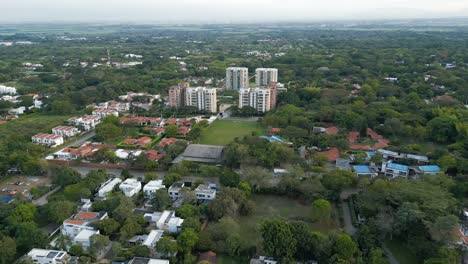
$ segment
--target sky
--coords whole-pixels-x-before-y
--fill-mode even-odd
[[[14,23],[25,22],[149,22],[167,23],[194,22],[214,23],[225,22],[229,23],[242,22],[281,21],[351,20],[398,19],[421,18],[468,17],[468,0],[186,0],[185,0],[0,0],[0,23],[10,22]]]

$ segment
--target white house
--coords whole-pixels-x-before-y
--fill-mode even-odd
[[[151,230],[149,234],[147,235],[145,239],[142,243],[142,245],[144,245],[150,248],[155,248],[157,244],[162,237],[164,233],[164,231],[162,230]]]
[[[97,231],[92,225],[92,223],[109,218],[107,212],[80,212],[63,221],[63,225],[61,227],[61,233],[66,236],[73,238],[77,236],[81,231],[86,230],[93,231]]]
[[[122,182],[122,180],[118,178],[112,178],[103,183],[98,191],[98,197],[101,198],[105,198],[109,192],[110,193],[115,187],[115,186]]]
[[[142,187],[142,186],[141,182],[136,179],[130,178],[128,179],[127,179],[119,185],[119,189],[123,192],[125,196],[130,197],[132,197],[140,191],[141,191]]]
[[[39,134],[32,136],[32,142],[37,144],[42,145],[53,147],[60,145],[64,143],[64,141],[63,137],[59,135],[50,134],[46,134],[40,133],[42,134]]]
[[[69,262],[70,258],[70,256],[64,251],[41,249],[33,248],[27,255],[32,261],[33,263],[44,264],[65,264]]]
[[[130,264],[168,264],[170,263],[169,260],[160,259],[144,258],[136,257],[134,258],[127,263]]]
[[[166,210],[162,212],[155,212],[152,214],[148,214],[148,213],[144,215],[145,219],[149,222],[155,222],[158,229],[166,231],[170,233],[179,233],[182,228],[182,224],[184,221],[184,219],[175,216],[175,211],[170,211]]]
[[[383,169],[382,170],[385,174],[385,176],[392,178],[403,177],[407,178],[409,173],[409,167],[405,165],[394,163],[388,162],[390,163],[383,163],[382,165]]]
[[[80,245],[82,246],[84,250],[88,250],[91,244],[91,237],[95,235],[100,234],[99,230],[89,230],[85,229],[80,232],[73,238],[72,243],[75,245]]]
[[[83,128],[86,131],[88,131],[95,128],[100,122],[101,118],[100,116],[91,116],[87,115],[87,116],[78,117],[74,117],[68,120],[69,123]]]
[[[115,110],[107,109],[97,109],[99,110],[94,110],[92,113],[92,115],[101,117],[102,118],[106,117],[107,116],[114,116],[118,117],[119,116],[119,112]]]
[[[205,185],[207,184],[201,184],[195,189],[195,193],[198,200],[211,200],[215,199],[216,195],[216,185],[214,184]]]
[[[178,182],[176,182],[169,187],[168,192],[169,196],[173,199],[176,199],[180,197],[181,195],[180,190],[184,187],[184,183]]]
[[[11,109],[7,112],[10,114],[15,115],[19,115],[24,114],[25,110],[26,112],[26,107],[22,106],[14,109]]]
[[[78,134],[79,132],[78,128],[70,126],[59,126],[54,128],[53,127],[52,132],[53,134],[58,135],[65,137],[72,137]]]
[[[143,187],[143,191],[144,193],[146,198],[151,199],[156,192],[160,189],[166,188],[165,187],[162,180],[153,180],[149,182]]]
[[[12,87],[8,87],[3,85],[0,85],[0,94],[12,94],[12,95],[17,93],[16,88]]]

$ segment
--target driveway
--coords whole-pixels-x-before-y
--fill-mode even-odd
[[[342,203],[343,211],[343,215],[345,227],[346,230],[349,235],[353,235],[356,233],[357,229],[353,226],[351,218],[350,211],[348,204],[346,201],[343,201]]]
[[[73,169],[76,171],[81,174],[82,177],[85,177],[89,172],[94,170],[98,170],[98,168],[82,166],[71,166],[69,167]],[[131,170],[129,171],[132,176],[140,178],[144,178],[146,172],[144,171],[135,170]],[[105,169],[109,175],[110,174],[117,176],[120,176],[122,169]],[[166,172],[155,172],[160,176],[158,177],[162,178],[165,176]]]

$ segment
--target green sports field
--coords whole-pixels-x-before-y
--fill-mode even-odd
[[[264,131],[258,122],[254,121],[220,120],[216,120],[201,135],[200,144],[217,145],[226,145],[233,141],[237,137],[242,137],[246,135],[250,135],[252,132],[256,132],[259,134],[264,134]]]

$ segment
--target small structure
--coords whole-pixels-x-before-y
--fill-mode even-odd
[[[130,138],[132,139],[125,139],[123,142],[123,144],[128,145],[132,145],[141,147],[145,147],[147,145],[151,143],[152,139],[149,137],[145,137],[147,136],[136,139]]]
[[[221,146],[206,145],[196,144],[191,144],[186,148],[184,152],[175,159],[174,159],[173,163],[179,163],[184,160],[196,162],[205,163],[218,164],[222,162],[224,154],[225,147]]]
[[[144,193],[146,198],[151,199],[156,192],[160,189],[166,188],[165,187],[162,180],[153,180],[149,182],[143,187],[143,191]]]
[[[184,221],[184,219],[175,216],[175,211],[170,211],[166,210],[162,212],[155,212],[152,214],[145,214],[144,217],[148,222],[155,222],[158,229],[171,233],[176,233],[180,232],[182,228],[182,224]]]
[[[336,163],[335,167],[338,169],[345,170],[351,170],[352,168],[351,163],[350,165],[351,161],[349,158],[338,158],[337,160],[336,158]]]
[[[71,257],[64,251],[41,249],[33,248],[27,255],[32,261],[33,263],[44,264],[65,264],[69,263]]]
[[[107,116],[113,116],[117,117],[119,116],[119,112],[115,110],[105,109],[97,109],[99,110],[94,110],[92,113],[92,115],[96,116],[100,116],[98,117],[103,118]]]
[[[91,240],[92,236],[99,234],[100,234],[99,230],[85,230],[87,229],[83,230],[74,237],[72,243],[75,245],[80,245],[82,246],[84,250],[88,250],[90,248],[91,244]]]
[[[118,184],[122,182],[122,180],[118,178],[111,178],[102,184],[100,189],[98,191],[98,197],[100,198],[104,198],[106,197],[108,193],[112,192],[112,191]]]
[[[174,145],[177,141],[177,139],[175,138],[165,138],[160,141],[159,146],[161,148],[165,148],[170,145]]]
[[[250,264],[277,264],[278,262],[273,259],[274,258],[263,256],[258,256],[256,257],[255,257],[250,260]]]
[[[98,221],[109,218],[108,217],[107,213],[103,212],[98,213],[96,212],[80,212],[63,221],[61,229],[61,233],[66,236],[72,239],[73,244],[77,245],[78,244],[82,245],[85,250],[89,249],[91,241],[92,236],[101,233],[91,225]]]
[[[405,165],[394,163],[383,163],[382,166],[383,167],[382,171],[384,172],[385,176],[392,178],[403,177],[407,178],[409,173],[409,167]]]
[[[151,249],[155,248],[157,244],[162,237],[165,231],[161,230],[151,230],[149,234],[147,235],[140,235],[132,237],[129,241],[131,244],[135,245],[140,244],[146,246]]]
[[[426,165],[422,166],[419,166],[413,169],[415,170],[417,175],[437,174],[440,173],[441,173],[441,168],[437,165]]]
[[[211,200],[215,199],[217,190],[216,189],[216,185],[214,184],[208,184],[210,185],[204,184],[200,184],[195,190],[195,195],[196,193],[197,200],[207,200],[211,201]]]
[[[136,179],[130,178],[127,179],[119,185],[119,189],[123,192],[125,196],[130,197],[132,197],[140,191],[141,191],[142,187],[142,186],[141,182]]]
[[[70,118],[68,121],[69,124],[72,124],[80,127],[87,131],[94,129],[101,121],[101,117],[100,116],[86,115],[88,116],[76,117]]]
[[[118,158],[123,159],[132,159],[141,155],[142,151],[140,150],[133,150],[123,149],[119,149],[115,151],[115,154]]]

